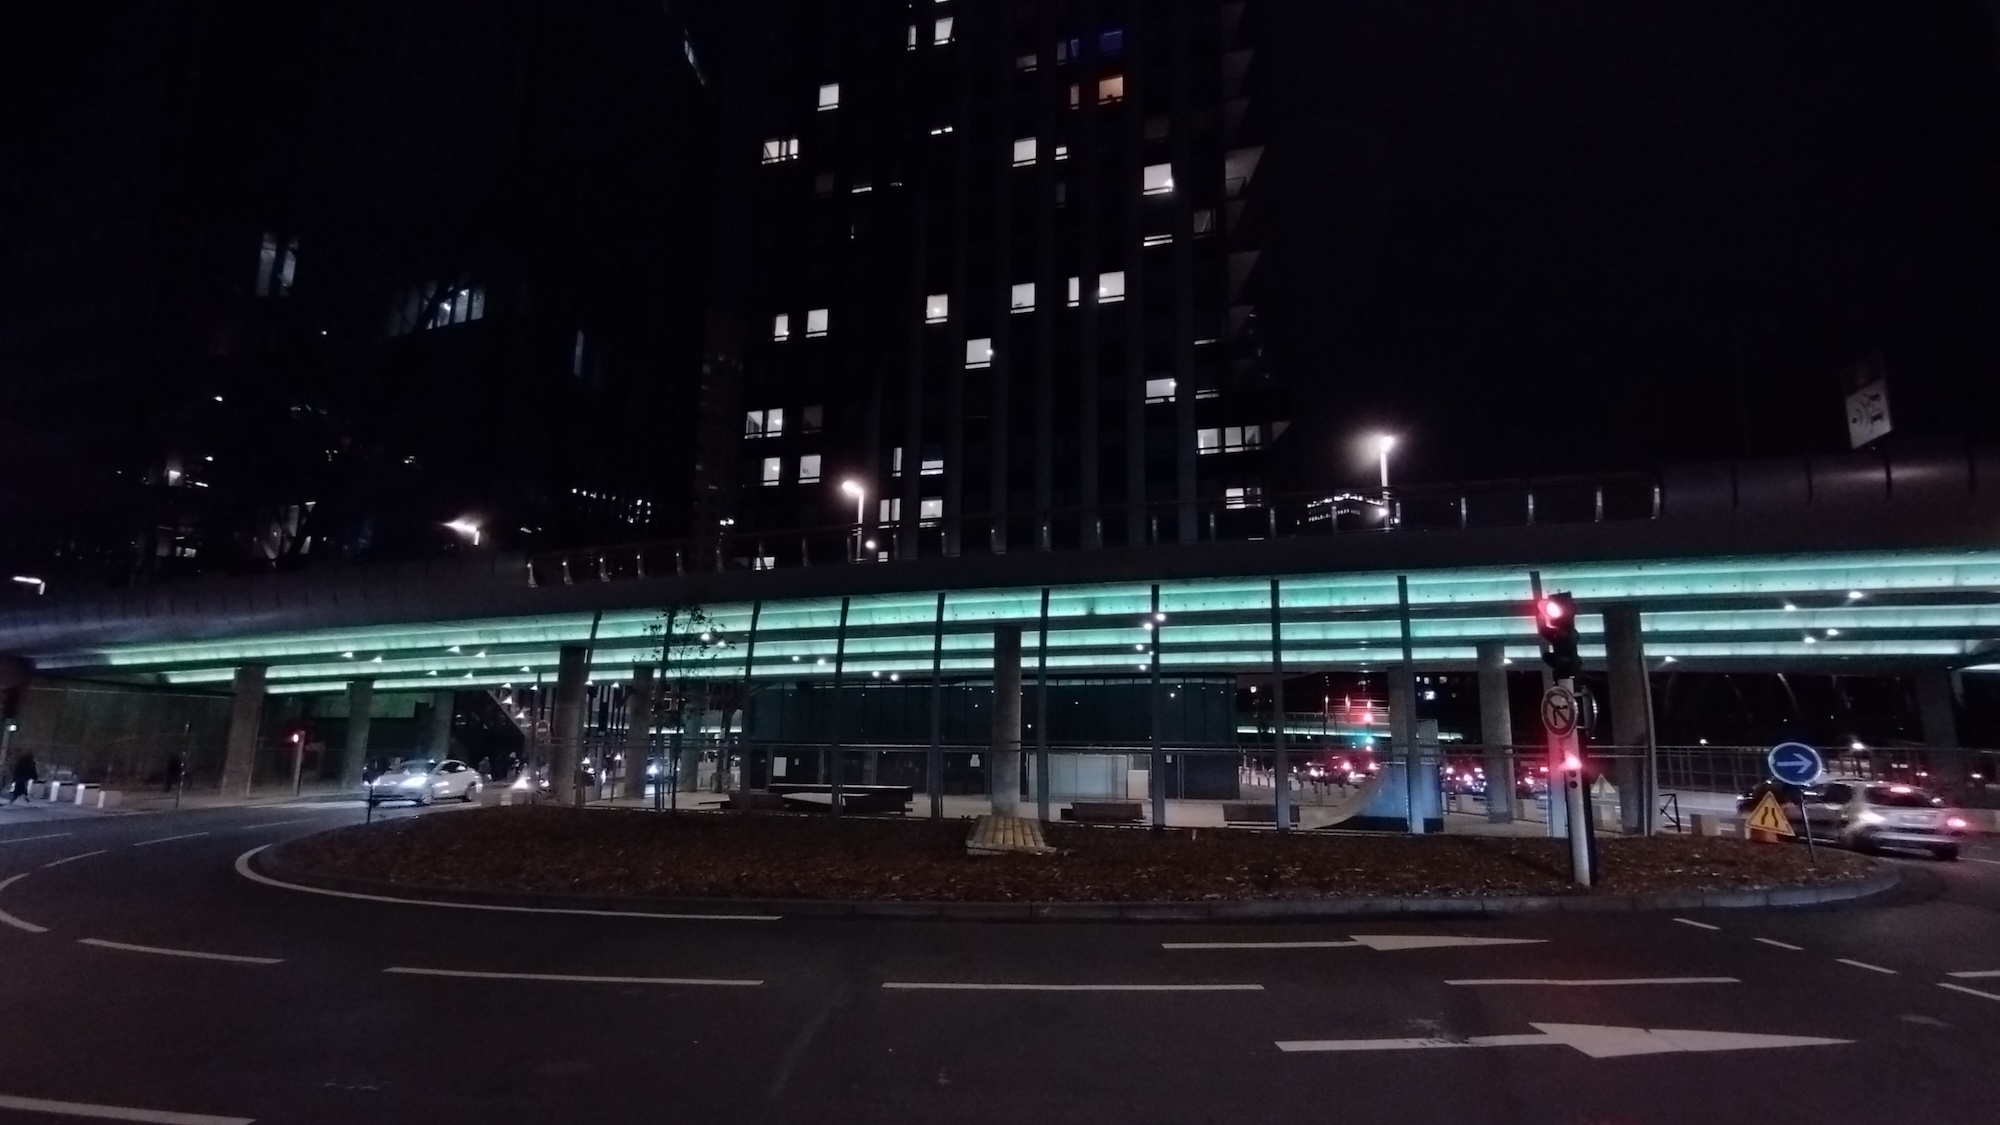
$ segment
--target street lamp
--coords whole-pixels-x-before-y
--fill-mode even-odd
[[[479,546],[481,541],[481,526],[468,518],[461,518],[447,522],[443,526],[469,539],[472,546]]]
[[[1389,456],[1395,445],[1397,440],[1394,436],[1385,434],[1376,436],[1375,441],[1379,462],[1381,487],[1385,492],[1390,485],[1389,470]]]
[[[855,562],[863,561],[864,557],[863,539],[865,532],[866,500],[865,488],[857,481],[850,479],[842,482],[841,491],[845,494],[854,498],[856,503]]]

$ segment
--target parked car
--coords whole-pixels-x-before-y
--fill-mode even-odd
[[[483,780],[476,770],[459,760],[439,762],[419,759],[401,763],[367,783],[367,796],[370,801],[409,800],[418,805],[427,805],[433,800],[455,797],[468,803],[475,799],[483,787]]]

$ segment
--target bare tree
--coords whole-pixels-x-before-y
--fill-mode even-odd
[[[712,654],[729,643],[718,634],[713,621],[699,605],[674,603],[660,610],[657,620],[647,628],[657,647],[658,674],[656,710],[667,728],[666,766],[660,781],[675,793],[694,790],[699,768],[701,723],[709,709],[710,684],[709,671]]]

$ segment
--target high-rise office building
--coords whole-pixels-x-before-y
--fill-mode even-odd
[[[317,559],[395,560],[478,545],[529,548],[669,537],[685,528],[698,359],[711,92],[682,16],[657,0],[466,5],[435,0],[329,0],[274,6],[219,0],[166,0],[106,14],[89,7],[36,22],[49,70],[32,114],[9,134],[10,214],[0,251],[0,560],[11,574],[133,577],[294,566]]]
[[[707,336],[697,527],[729,529],[735,565],[780,566],[809,545],[787,530],[858,524],[851,548],[869,558],[1061,549],[1255,536],[1264,523],[1269,456],[1288,425],[1286,397],[1259,355],[1252,288],[1257,255],[1252,185],[1262,153],[1250,92],[1254,11],[1243,0],[747,0],[729,5],[714,298]]]

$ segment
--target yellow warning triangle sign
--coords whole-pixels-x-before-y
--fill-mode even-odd
[[[1767,790],[1749,815],[1747,825],[1749,829],[1791,836],[1796,834],[1773,791]]]

